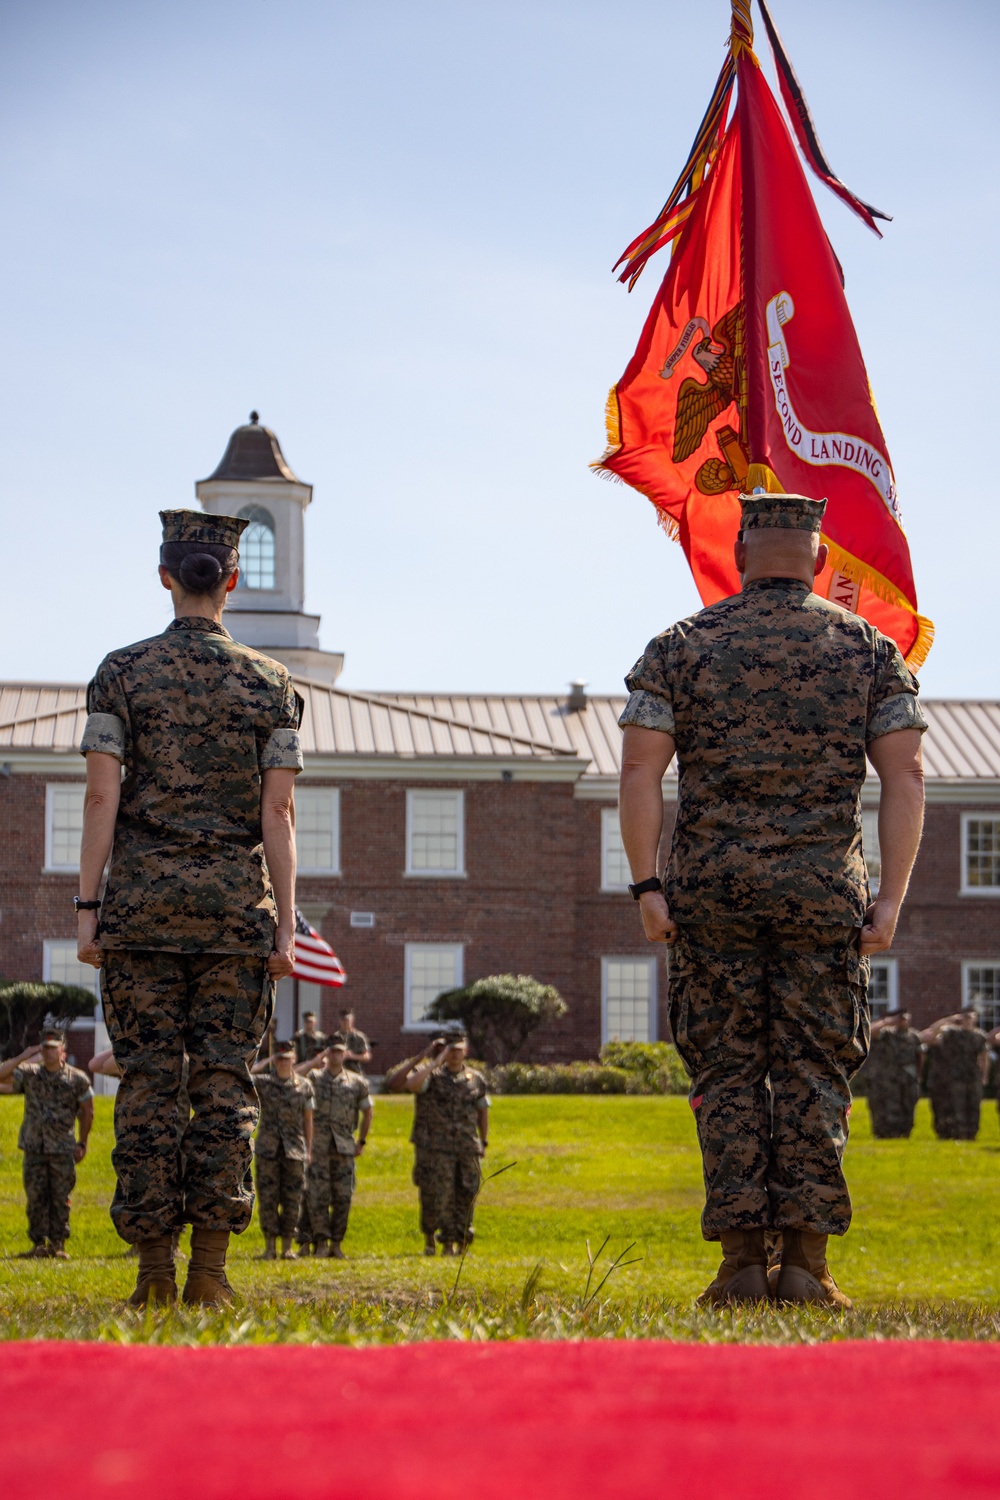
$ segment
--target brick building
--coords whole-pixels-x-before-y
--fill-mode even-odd
[[[627,885],[616,807],[622,697],[588,697],[577,683],[564,698],[345,691],[336,686],[343,657],[319,649],[317,618],[303,614],[303,515],[312,493],[289,469],[276,439],[255,417],[232,437],[218,470],[195,488],[206,509],[251,517],[244,539],[244,583],[226,620],[233,635],[288,662],[304,702],[302,731],[306,768],[298,783],[299,906],[339,953],[350,979],[346,992],[283,980],[278,999],[280,1032],[289,1032],[304,1009],[315,1008],[328,1029],[345,994],[377,1045],[376,1072],[419,1046],[427,1005],[440,990],[495,971],[526,972],[558,987],[570,1006],[566,1019],[532,1039],[531,1054],[540,1060],[592,1056],[608,1036],[654,1038],[668,1035],[666,954],[645,944]],[[1000,1025],[1000,702],[925,701],[928,809],[925,835],[894,951],[873,965],[873,1007],[904,1003],[921,1023],[966,1003],[979,1003],[988,1026]],[[73,914],[85,764],[76,751],[85,719],[83,684],[0,684],[0,977],[94,983],[94,972],[76,965]],[[864,792],[866,848],[876,877],[875,778]],[[667,838],[677,779],[664,778]],[[82,1027],[73,1050],[84,1061],[93,1036]]]

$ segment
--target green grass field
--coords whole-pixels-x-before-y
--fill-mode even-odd
[[[702,1193],[694,1126],[685,1100],[675,1097],[500,1097],[494,1101],[489,1169],[517,1163],[483,1190],[476,1216],[478,1236],[453,1292],[459,1262],[423,1257],[410,1170],[410,1099],[378,1098],[370,1148],[361,1164],[344,1262],[260,1263],[262,1241],[256,1221],[230,1253],[231,1279],[243,1297],[238,1308],[221,1313],[122,1314],[136,1271],[111,1225],[111,1101],[99,1099],[91,1146],[74,1195],[70,1262],[17,1260],[27,1241],[16,1136],[22,1105],[17,1098],[0,1098],[0,1318],[5,1337],[67,1337],[180,1342],[401,1341],[423,1337],[503,1337],[656,1336],[703,1340],[804,1341],[861,1336],[999,1338],[1000,1292],[998,1285],[1000,1132],[995,1104],[984,1105],[981,1135],[975,1143],[942,1143],[933,1138],[926,1101],[920,1104],[917,1128],[910,1142],[873,1142],[864,1103],[856,1105],[847,1162],[856,1215],[852,1232],[830,1254],[836,1276],[855,1301],[854,1313],[795,1312],[709,1313],[692,1310],[693,1299],[713,1275],[719,1252],[701,1239],[698,1222]],[[636,1264],[617,1270],[596,1297],[585,1303],[588,1240],[593,1251],[609,1238],[591,1292],[613,1255],[635,1241]]]

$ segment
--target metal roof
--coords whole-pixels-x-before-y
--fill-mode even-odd
[[[617,776],[620,765],[621,735],[616,723],[625,701],[624,695],[588,697],[585,710],[569,711],[564,697],[524,695],[471,695],[350,692],[299,678],[294,679],[305,704],[302,728],[303,749],[307,755],[496,758],[520,757],[551,762],[578,759],[587,763],[586,776]],[[930,727],[923,740],[927,776],[935,781],[1000,780],[1000,700],[921,700]],[[0,683],[0,750],[73,751],[79,743],[86,719],[84,686],[74,684]]]
[[[238,427],[230,436],[224,455],[206,483],[217,480],[257,481],[264,480],[279,480],[297,484],[301,483],[288,464],[282,452],[278,438],[273,431],[259,424],[258,413],[252,412],[249,424]]]

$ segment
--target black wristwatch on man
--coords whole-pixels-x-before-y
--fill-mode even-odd
[[[101,906],[100,900],[88,901],[83,900],[78,896],[74,896],[73,900],[74,910],[77,914],[81,911],[99,911]]]
[[[633,899],[637,901],[645,893],[654,891],[658,891],[662,894],[662,883],[660,878],[654,876],[634,884],[629,884],[628,889]]]

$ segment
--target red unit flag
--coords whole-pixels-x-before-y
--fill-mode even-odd
[[[911,667],[919,668],[932,644],[933,626],[919,612],[894,477],[836,261],[784,120],[753,53],[748,0],[734,0],[729,56],[681,178],[659,218],[625,253],[623,279],[633,285],[650,255],[672,237],[675,251],[631,361],[607,400],[608,450],[595,467],[627,482],[650,499],[669,533],[681,541],[705,605],[732,594],[741,586],[732,554],[740,517],[739,494],[759,487],[828,499],[823,538],[830,550],[829,564],[814,584],[817,592],[860,614],[896,641]],[[822,157],[804,98],[768,17],[780,73],[794,82],[798,133],[813,169],[873,227],[878,211],[856,199],[832,173]],[[738,86],[738,107],[730,123],[727,119],[733,86]]]

